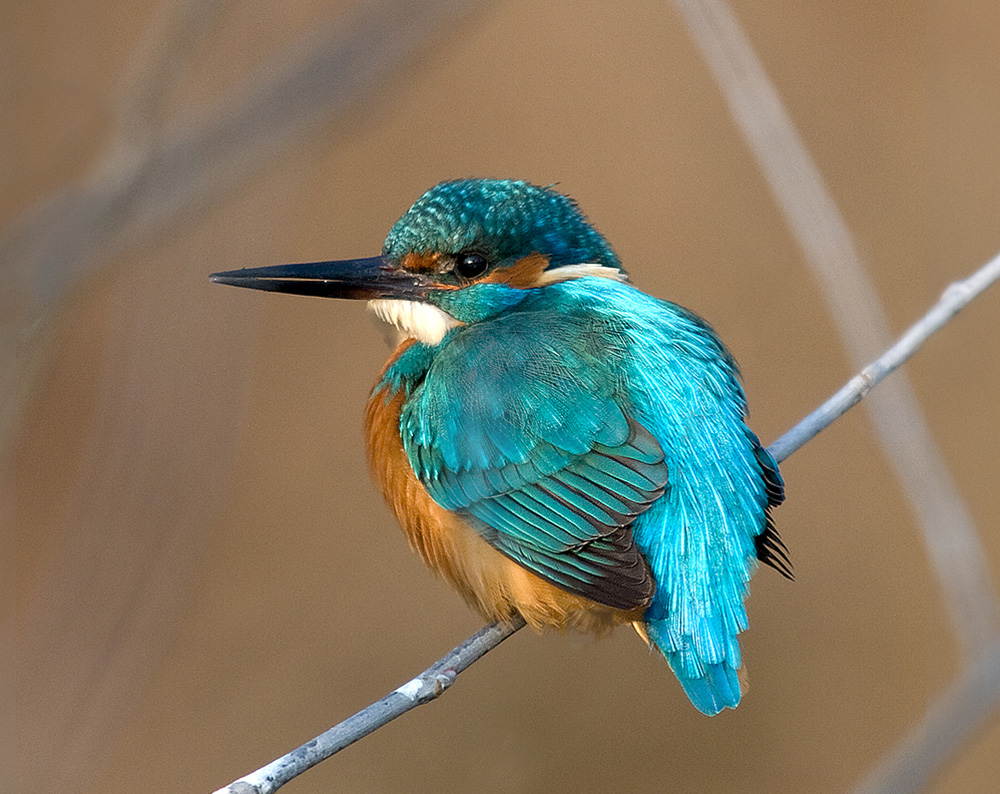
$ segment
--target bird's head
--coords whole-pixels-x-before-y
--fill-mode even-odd
[[[410,336],[435,345],[451,327],[485,320],[522,301],[528,291],[582,276],[601,276],[623,280],[625,276],[617,257],[605,239],[592,226],[570,198],[549,188],[514,180],[468,179],[443,182],[423,194],[391,228],[380,256],[361,259],[244,269],[214,274],[211,281],[250,288],[336,298],[368,299],[374,312]]]

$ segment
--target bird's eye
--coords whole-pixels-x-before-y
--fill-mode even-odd
[[[455,267],[455,272],[463,278],[472,279],[482,275],[488,268],[489,263],[487,259],[484,255],[473,252],[459,254],[456,258]]]

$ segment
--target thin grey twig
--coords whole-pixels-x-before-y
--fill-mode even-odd
[[[526,624],[518,617],[510,624],[490,623],[419,675],[376,702],[312,740],[271,763],[219,790],[214,794],[270,794],[295,777],[344,748],[412,709],[436,699],[453,684],[460,673]]]
[[[863,399],[873,387],[901,365],[933,334],[941,328],[964,307],[987,288],[1000,279],[1000,255],[997,255],[967,279],[953,283],[944,292],[939,300],[923,318],[913,325],[882,355],[864,368],[827,401],[773,443],[768,449],[779,463],[828,426],[837,418]]]
[[[437,698],[453,683],[458,674],[525,625],[521,620],[513,626],[490,624],[411,681],[313,740],[262,768],[219,790],[214,794],[270,794],[298,775],[413,708]],[[1000,254],[968,278],[951,285],[929,312],[876,360],[866,367],[825,403],[778,439],[767,449],[781,462],[864,398],[873,388],[917,351],[929,337],[945,325],[966,305],[1000,278],[1000,259]],[[972,715],[976,721],[972,724],[967,709],[942,708],[941,720],[961,719],[969,731],[984,718],[978,711]],[[997,664],[994,659],[986,670],[995,677]],[[974,684],[982,677],[972,672],[969,677]],[[993,697],[994,706],[1000,696],[999,690]]]

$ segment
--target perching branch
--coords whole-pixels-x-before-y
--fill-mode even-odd
[[[413,708],[435,700],[452,684],[460,673],[525,625],[520,619],[511,625],[489,624],[414,679],[311,741],[260,769],[218,790],[213,794],[270,794],[298,775]],[[858,403],[879,383],[917,351],[929,337],[946,325],[958,312],[1000,278],[1000,259],[998,255],[968,278],[951,285],[926,315],[909,329],[887,350],[822,405],[769,446],[769,451],[780,463]],[[937,726],[954,731],[965,725],[965,710],[943,708],[939,710],[939,722],[963,719],[962,725]],[[966,728],[970,731],[989,711],[975,710],[976,721]],[[993,708],[1000,697],[998,689],[991,700],[984,698]],[[965,690],[960,687],[950,700],[956,700]],[[977,685],[982,677],[970,675],[970,680]],[[987,669],[995,675],[994,663]],[[942,752],[941,761],[949,752]]]
[[[509,625],[490,623],[422,673],[396,690],[305,744],[267,765],[219,790],[214,794],[269,794],[303,772],[417,706],[430,702],[438,697],[453,684],[460,673],[525,625],[519,616]]]
[[[958,312],[1000,278],[1000,253],[966,279],[951,284],[927,314],[907,330],[898,340],[873,362],[864,368],[828,400],[769,446],[768,450],[779,463],[814,437],[849,409],[860,402],[875,386],[912,356],[931,336],[949,322]]]

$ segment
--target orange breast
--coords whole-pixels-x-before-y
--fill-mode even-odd
[[[532,628],[576,629],[591,632],[604,631],[616,624],[633,622],[640,618],[642,610],[617,610],[558,588],[518,565],[494,549],[458,516],[437,504],[416,477],[403,448],[399,430],[399,421],[404,399],[402,391],[390,396],[384,389],[374,392],[366,408],[364,425],[370,469],[389,506],[402,526],[411,546],[431,568],[455,587],[463,597],[487,619],[505,621],[518,612]],[[402,344],[387,366],[410,345],[409,341]]]

